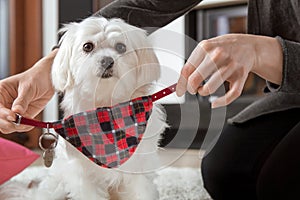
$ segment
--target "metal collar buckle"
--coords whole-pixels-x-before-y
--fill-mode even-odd
[[[16,113],[16,119],[13,123],[18,126],[21,124],[22,116],[20,114]]]

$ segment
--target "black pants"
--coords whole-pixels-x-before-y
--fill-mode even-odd
[[[214,200],[225,199],[232,200],[236,199],[241,200],[253,200],[257,199],[268,200],[293,200],[300,199],[300,109],[292,109],[261,116],[239,125],[226,125],[213,149],[204,158],[202,164],[202,173],[205,187]]]

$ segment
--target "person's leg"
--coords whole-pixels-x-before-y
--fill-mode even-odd
[[[257,190],[259,199],[264,200],[300,199],[300,121],[285,137],[277,146],[271,154],[265,163],[262,169],[258,178]]]
[[[211,151],[206,155],[202,161],[202,174],[205,188],[215,200],[222,199],[228,199],[232,200],[237,199],[249,199],[253,200],[257,199],[256,190],[257,177],[265,161],[276,146],[289,131],[299,122],[300,116],[300,109],[292,109],[290,110],[264,115],[251,120],[245,123],[237,125],[227,125],[222,132],[217,142]]]

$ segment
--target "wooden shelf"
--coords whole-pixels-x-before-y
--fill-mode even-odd
[[[212,8],[228,6],[236,5],[245,4],[249,1],[246,0],[203,0],[202,2],[197,5],[194,9],[203,9]]]

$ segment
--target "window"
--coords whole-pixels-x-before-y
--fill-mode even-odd
[[[0,56],[0,79],[2,79],[8,76],[9,72],[9,55],[8,32],[9,27],[8,24],[8,0],[0,0],[0,49],[1,47]]]

